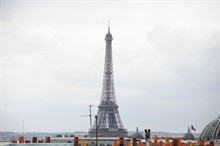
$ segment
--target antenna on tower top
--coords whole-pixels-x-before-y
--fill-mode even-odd
[[[108,33],[110,33],[110,20],[108,20]]]

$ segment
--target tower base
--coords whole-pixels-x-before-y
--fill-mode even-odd
[[[127,133],[126,129],[115,129],[105,128],[101,128],[103,129],[98,129],[98,137],[126,137],[128,136]],[[90,137],[96,137],[96,129],[90,129],[89,134]]]

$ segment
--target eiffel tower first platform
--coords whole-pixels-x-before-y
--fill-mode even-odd
[[[101,137],[127,137],[127,131],[124,127],[122,123],[118,109],[119,106],[117,105],[115,93],[114,84],[113,70],[112,53],[112,40],[113,40],[112,36],[110,32],[110,26],[108,26],[108,32],[105,37],[106,45],[105,59],[104,74],[102,90],[100,105],[98,107],[98,111],[97,116],[92,128],[89,131],[89,135],[95,138],[96,134],[96,129],[97,131],[97,136]]]

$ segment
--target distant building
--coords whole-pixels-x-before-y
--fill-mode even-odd
[[[184,140],[194,140],[194,136],[191,132],[189,127],[188,130],[188,132],[184,134],[183,139]]]
[[[143,135],[138,131],[138,127],[137,126],[136,132],[131,135],[132,138],[143,139],[144,139]]]
[[[199,137],[199,139],[204,140],[206,142],[212,141],[216,144],[214,145],[218,144],[216,143],[220,144],[220,115],[219,117],[210,122],[208,125],[206,125]]]

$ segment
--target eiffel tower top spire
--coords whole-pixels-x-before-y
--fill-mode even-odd
[[[108,48],[110,48],[111,49],[111,42],[114,39],[112,38],[112,34],[110,33],[110,21],[108,21],[108,33],[106,34],[105,40],[106,40],[106,46],[107,44],[110,44],[110,46]],[[106,47],[107,47],[107,46]]]
[[[108,20],[108,33],[110,33],[110,20]]]

